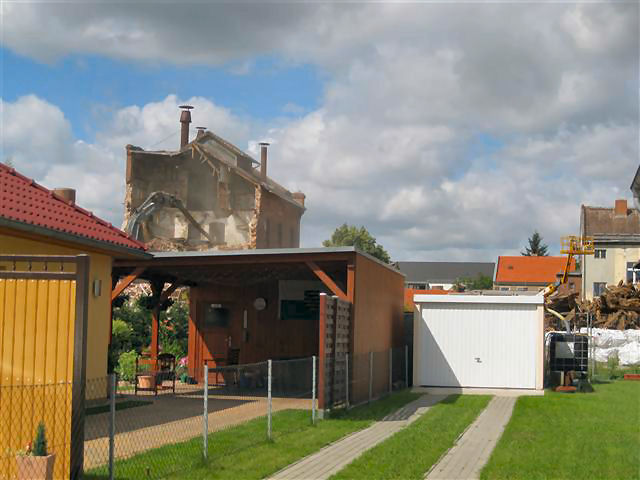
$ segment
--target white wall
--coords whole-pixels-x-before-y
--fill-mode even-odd
[[[584,256],[583,283],[583,290],[585,298],[589,299],[593,299],[593,284],[596,282],[605,282],[609,285],[614,285],[626,279],[627,262],[637,262],[640,258],[640,248],[636,247],[613,247],[596,244],[595,249],[606,249],[606,258],[597,258],[593,255]]]
[[[417,310],[414,322],[414,386],[476,388],[500,388],[542,390],[543,385],[543,296],[435,295],[414,295]]]

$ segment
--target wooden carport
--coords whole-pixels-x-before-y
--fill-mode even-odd
[[[288,358],[317,355],[324,350],[318,322],[299,322],[279,318],[278,282],[283,281],[320,281],[327,293],[349,303],[351,310],[350,352],[357,353],[387,349],[402,343],[403,276],[393,268],[351,247],[295,249],[273,249],[230,251],[221,250],[177,252],[155,252],[150,259],[115,261],[113,270],[114,284],[113,299],[137,278],[147,280],[151,285],[156,307],[152,310],[152,330],[151,351],[152,357],[157,357],[159,348],[159,306],[179,286],[191,286],[189,333],[189,363],[199,365],[209,352],[203,348],[202,315],[199,302],[220,303],[228,302],[244,314],[244,319],[236,322],[237,329],[229,337],[229,342],[242,342],[244,348],[241,362],[245,363],[273,358]],[[257,312],[252,306],[256,297],[267,298],[265,311]]]

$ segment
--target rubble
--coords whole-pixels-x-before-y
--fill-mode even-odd
[[[578,299],[577,293],[567,293],[551,295],[547,300],[547,307],[559,313],[577,327],[587,327],[586,315],[580,313],[589,313],[593,314],[592,326],[598,328],[624,330],[629,329],[640,329],[640,290],[634,284],[625,284],[621,281],[617,286],[608,286],[600,297],[596,297],[593,301],[582,301]],[[558,324],[559,320],[547,311],[545,315],[545,326],[549,329],[562,328]]]

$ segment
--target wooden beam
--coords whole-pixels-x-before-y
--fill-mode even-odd
[[[313,272],[324,284],[328,288],[337,296],[345,301],[349,301],[348,297],[328,275],[313,261],[306,261],[307,265]]]
[[[132,273],[120,280],[112,291],[111,298],[111,302],[116,298],[135,280],[145,271],[145,267],[137,267]]]
[[[352,262],[347,265],[347,296],[349,302],[354,303],[355,279],[355,266]]]

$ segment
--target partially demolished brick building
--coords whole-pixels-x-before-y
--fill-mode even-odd
[[[190,106],[183,106],[181,117],[181,148],[177,151],[149,151],[127,144],[125,215],[125,230],[153,250],[172,250],[243,249],[299,247],[301,217],[305,210],[304,203],[305,195],[300,192],[292,193],[267,176],[267,144],[261,143],[261,161],[257,161],[235,146],[211,132],[199,128],[195,139],[189,143]]]

